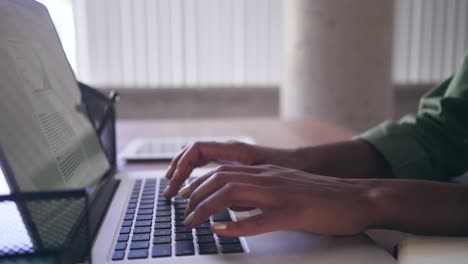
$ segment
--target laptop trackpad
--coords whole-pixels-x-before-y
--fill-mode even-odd
[[[294,231],[277,231],[254,236],[245,237],[249,253],[249,257],[245,263],[254,263],[261,260],[269,259],[270,263],[310,263],[311,259],[320,263],[345,263],[350,261],[349,257],[353,256],[358,263],[360,259],[365,262],[365,259],[371,255],[377,254],[382,259],[382,263],[394,263],[394,260],[381,249],[376,249],[375,245],[364,235],[335,237],[331,236],[323,236],[308,232]],[[256,215],[261,214],[260,209],[246,212],[235,212],[234,215],[237,221]]]

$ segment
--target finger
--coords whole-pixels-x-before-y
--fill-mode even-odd
[[[251,211],[255,209],[256,208],[250,207],[237,207],[233,206],[235,207],[230,207],[229,209],[235,212],[242,212]]]
[[[291,226],[288,226],[288,222],[292,219],[288,219],[283,215],[287,215],[276,211],[271,211],[250,217],[237,222],[217,222],[213,223],[211,228],[213,232],[220,236],[234,237],[245,236],[251,236],[274,231],[287,229],[291,229]]]
[[[273,207],[274,205],[279,203],[278,196],[276,196],[268,189],[262,186],[257,186],[248,184],[236,183],[230,183],[214,193],[199,204],[197,206],[192,213],[189,214],[185,220],[184,224],[189,227],[194,227],[200,225],[205,220],[215,213],[229,207],[243,207],[266,208]]]
[[[188,198],[192,193],[195,190],[209,178],[213,175],[217,173],[226,172],[238,172],[251,173],[253,174],[262,172],[262,169],[258,168],[254,166],[236,165],[221,165],[205,174],[204,175],[197,178],[189,185],[183,188],[178,194],[184,198]]]
[[[176,156],[174,159],[172,159],[169,166],[165,176],[167,179],[171,179],[172,178],[175,171],[177,167],[177,165],[179,161],[187,149],[188,148],[183,148]]]
[[[206,164],[211,161],[229,160],[244,163],[242,162],[247,162],[246,154],[240,147],[242,143],[229,143],[207,142],[195,142],[185,151],[175,167],[177,167],[171,179],[170,185],[164,194],[166,198],[170,198],[176,194],[185,180],[196,167]]]
[[[191,172],[195,169],[200,162],[201,158],[199,147],[199,143],[195,143],[185,150],[176,166],[176,168],[169,185],[167,189],[165,190],[164,195],[166,198],[170,198],[174,196],[178,191],[183,183],[189,176]]]
[[[195,208],[203,201],[208,197],[228,184],[248,184],[262,187],[265,186],[270,186],[276,182],[274,178],[268,177],[260,177],[253,174],[238,172],[217,172],[204,182],[196,189],[192,193],[190,197],[186,212],[188,214]]]

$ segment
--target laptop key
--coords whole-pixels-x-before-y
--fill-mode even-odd
[[[177,217],[178,216],[185,216],[185,209],[183,213],[179,212],[175,212],[175,216]]]
[[[175,233],[192,233],[192,229],[190,228],[188,228],[184,226],[179,226],[181,227],[176,227],[175,229]]]
[[[194,255],[194,246],[192,241],[180,241],[176,242],[176,256]]]
[[[169,229],[157,229],[155,230],[154,231],[154,236],[167,236],[171,235],[172,231]]]
[[[172,240],[171,236],[155,236],[153,240],[153,244],[169,244],[173,241]]]
[[[175,214],[185,214],[185,209],[176,208],[175,210]]]
[[[142,196],[141,199],[141,203],[145,202],[145,203],[149,202],[147,203],[154,203],[154,196]]]
[[[171,203],[171,201],[169,200],[164,201],[158,200],[157,205],[159,206],[170,205]]]
[[[187,240],[193,240],[193,235],[190,233],[180,233],[175,235],[175,239],[176,241]]]
[[[211,230],[212,229],[206,228],[197,228],[196,231],[196,235],[198,236],[207,235],[211,235],[213,234]]]
[[[153,214],[153,210],[151,209],[141,209],[136,213],[139,215],[151,215]]]
[[[206,235],[204,236],[198,236],[197,238],[197,242],[198,244],[209,243],[215,243],[214,237],[211,235]]]
[[[143,200],[139,203],[142,204],[154,204],[154,200]]]
[[[176,220],[184,220],[185,219],[185,215],[175,215],[174,218]]]
[[[131,227],[122,227],[120,231],[120,234],[129,234],[131,230]]]
[[[218,236],[218,240],[220,244],[227,244],[240,243],[239,239],[236,237],[226,237]]]
[[[123,251],[114,251],[112,256],[112,260],[123,260],[125,255],[125,251],[121,250]]]
[[[179,209],[185,209],[187,206],[187,204],[176,204],[175,203],[174,208]]]
[[[221,245],[221,252],[224,253],[239,253],[244,252],[243,248],[242,248],[241,244],[223,244],[225,245]]]
[[[115,248],[115,250],[125,250],[127,246],[127,242],[117,242]]]
[[[146,234],[134,234],[132,237],[132,241],[149,241],[150,239],[150,234],[148,233]]]
[[[164,222],[160,223],[156,223],[154,228],[157,229],[170,229],[172,227],[172,223],[168,222]]]
[[[160,205],[158,206],[157,207],[157,211],[169,211],[171,210],[171,206],[165,205]]]
[[[214,214],[213,217],[213,221],[231,221],[231,218],[227,209],[226,209]]]
[[[144,204],[140,205],[140,207],[138,208],[143,209],[152,209],[154,208],[154,204],[152,203],[150,204]]]
[[[178,227],[181,226],[185,226],[184,221],[182,220],[175,220],[174,225],[174,226]]]
[[[152,249],[152,257],[164,257],[171,256],[171,245],[169,244],[157,244],[159,245],[154,245]]]
[[[210,222],[203,222],[202,224],[195,228],[211,228],[211,226]]]
[[[132,232],[135,234],[144,234],[149,233],[147,234],[151,233],[151,227],[149,226],[147,227],[135,227],[134,231]]]
[[[135,209],[127,209],[126,214],[134,214],[135,213]]]
[[[118,237],[117,241],[120,242],[127,242],[129,238],[129,235],[127,234],[120,234]]]
[[[208,243],[210,244],[200,244],[199,247],[199,253],[200,255],[207,254],[217,254],[218,252],[218,248],[217,250],[216,244],[212,243]]]
[[[156,217],[155,221],[156,223],[167,222],[171,222],[172,220],[173,219],[169,216],[165,216],[167,217]]]
[[[136,221],[135,223],[135,227],[145,227],[150,226],[152,225],[152,221],[150,220],[146,220],[144,221]]]
[[[157,211],[156,213],[156,217],[170,216],[171,215],[171,211]]]
[[[126,214],[124,218],[124,220],[133,220],[134,216],[133,214]]]
[[[129,203],[127,208],[130,209],[135,209],[137,205],[136,203]]]
[[[183,203],[187,204],[187,199],[179,198],[175,198],[174,200],[174,204],[185,204]]]
[[[132,250],[137,249],[148,249],[149,247],[149,241],[139,241],[137,242],[132,242],[130,246],[131,251]]]
[[[123,227],[131,227],[132,225],[132,221],[130,220],[125,220],[127,221],[123,221],[122,226]]]
[[[128,259],[136,259],[147,258],[148,256],[148,250],[146,249],[140,249],[138,250],[130,250],[128,254]]]
[[[150,220],[154,217],[151,215],[138,215],[136,219],[138,221]]]

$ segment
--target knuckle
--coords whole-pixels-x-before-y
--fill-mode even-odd
[[[230,197],[231,197],[236,193],[238,189],[236,184],[230,183],[228,183],[223,186],[222,190],[224,194],[229,196]]]
[[[272,170],[276,168],[276,166],[274,165],[269,164],[265,164],[263,165],[259,165],[259,167],[260,167],[267,170]]]
[[[203,146],[201,145],[204,143],[197,141],[195,142],[193,142],[190,146],[191,149],[198,149]]]
[[[187,208],[195,208],[197,207],[197,203],[196,199],[194,199],[192,198],[193,194],[192,194],[190,198],[188,203]]]
[[[229,170],[229,166],[225,165],[221,165],[217,167],[215,171],[218,172],[224,172]]]
[[[239,148],[243,147],[245,144],[245,143],[233,140],[229,140],[228,143],[229,144],[234,147]]]
[[[222,172],[215,172],[217,173],[213,174],[213,179],[212,179],[214,183],[219,185],[223,185],[223,183],[227,176],[227,174]]]
[[[200,215],[204,215],[209,214],[209,212],[210,206],[205,202],[206,203],[202,203],[198,205],[197,210]]]

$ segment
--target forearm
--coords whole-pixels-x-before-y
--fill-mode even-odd
[[[343,178],[391,178],[393,177],[391,168],[380,153],[370,144],[363,140],[353,140],[351,141],[344,141],[331,144],[302,148],[295,150],[292,156],[295,157],[291,163],[293,168],[312,173],[321,175],[325,175]]]
[[[390,229],[419,234],[430,235],[468,235],[468,197],[468,186],[464,185],[447,183],[441,183],[417,180],[364,180],[369,187],[368,197],[371,205],[371,211],[367,213],[368,225],[369,228],[377,228]]]

